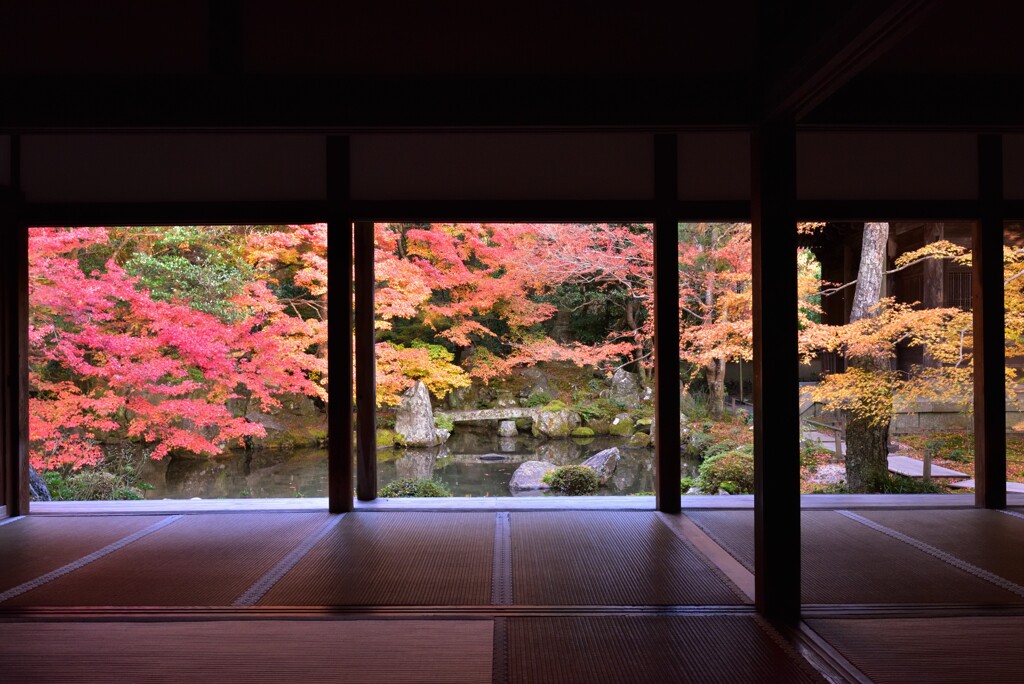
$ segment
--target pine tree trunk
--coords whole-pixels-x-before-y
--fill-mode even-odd
[[[878,491],[888,471],[888,437],[890,421],[888,417],[882,420],[872,420],[849,411],[847,415],[845,463],[848,489],[855,493]],[[865,223],[860,263],[850,319],[851,323],[874,314],[872,310],[880,300],[886,263],[886,251],[889,229],[889,223]],[[866,370],[888,371],[885,360],[852,357],[848,359],[848,365]]]

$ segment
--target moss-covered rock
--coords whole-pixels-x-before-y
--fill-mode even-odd
[[[579,426],[579,417],[574,413],[565,409],[553,411],[541,411],[533,425],[533,432],[535,436],[542,436],[550,438],[564,438],[569,436],[573,429]]]
[[[634,429],[634,422],[628,414],[623,413],[616,416],[609,427],[609,434],[617,436],[628,436],[632,434]]]
[[[593,429],[589,427],[577,427],[570,432],[571,436],[575,438],[586,438],[595,436],[595,433]]]
[[[650,442],[650,437],[647,433],[641,432],[637,432],[630,436],[628,444],[631,447],[637,447],[642,448],[648,446]]]
[[[586,421],[586,426],[593,430],[595,435],[605,435],[609,434],[611,423],[609,420],[601,418],[602,419],[592,419]]]
[[[531,431],[534,423],[534,419],[530,417],[524,417],[515,420],[515,425],[518,431],[525,432]]]

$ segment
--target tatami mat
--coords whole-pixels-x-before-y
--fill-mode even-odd
[[[753,682],[783,682],[787,683],[823,681],[803,664],[789,648],[779,644],[754,616],[616,616],[612,617],[518,618],[508,620],[508,665],[510,682],[547,682],[591,684],[618,684],[624,682],[731,682],[746,684]]]
[[[907,682],[926,682],[930,684],[1018,684],[1024,677],[1024,617],[966,617],[948,618],[930,617],[924,618],[858,619],[816,619],[808,621],[812,628],[838,650],[853,664],[878,684],[903,684]]]
[[[168,526],[105,557],[6,602],[3,606],[200,606],[229,605],[266,571],[328,517],[327,513],[280,514],[276,513],[238,513],[185,516]]]
[[[907,544],[834,512],[804,512],[802,516],[802,594],[804,603],[961,603],[978,604],[1020,602],[1020,597],[929,555]]]
[[[395,513],[351,512],[262,598],[260,605],[485,605],[490,604],[495,517],[494,513]]]
[[[639,512],[594,512],[514,512],[511,516],[514,603],[522,605],[661,605],[734,604],[743,602],[736,590],[714,571],[698,552],[680,539],[655,514]]]
[[[754,514],[752,510],[702,511],[686,511],[682,514],[691,519],[715,541],[727,551],[749,571],[754,572]]]
[[[380,684],[461,682],[487,684],[492,681],[493,624],[491,620],[280,620],[146,623],[0,623],[0,660],[3,670],[0,680],[25,684],[56,684],[126,682],[145,684],[193,682],[209,682],[246,684],[292,682],[315,683],[355,682]]]
[[[1019,602],[1020,597],[939,560],[909,545],[834,512],[824,511],[802,512],[802,600],[806,603],[992,603]],[[754,521],[752,511],[703,511],[686,513],[714,539],[748,568],[753,568]],[[928,511],[895,511],[894,516],[932,512]],[[947,511],[951,515],[966,511]]]
[[[861,511],[860,515],[953,555],[960,559],[1024,586],[1024,519],[1006,515],[998,511],[979,509],[955,510]]]
[[[52,517],[28,516],[0,526],[0,593],[60,568],[159,521],[165,520],[167,516],[126,516]]]

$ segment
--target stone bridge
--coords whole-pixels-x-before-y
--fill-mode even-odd
[[[447,417],[454,423],[477,421],[500,420],[513,420],[521,418],[532,418],[536,420],[541,411],[540,407],[510,407],[501,408],[474,410],[435,411],[435,415]]]

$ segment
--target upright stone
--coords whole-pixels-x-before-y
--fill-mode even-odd
[[[418,380],[413,386],[404,392],[396,414],[395,432],[399,435],[402,444],[411,447],[427,447],[436,446],[444,442],[448,436],[448,432],[435,427],[432,407],[428,388]]]
[[[612,401],[619,402],[625,406],[631,408],[635,408],[639,403],[641,392],[641,385],[636,374],[621,369],[617,369],[614,373],[611,380],[611,388],[609,396]]]
[[[600,451],[583,462],[581,465],[593,469],[597,475],[602,485],[607,484],[615,470],[621,457],[619,449],[614,447]]]
[[[518,433],[515,420],[504,420],[499,423],[498,433],[499,437],[515,437]]]

